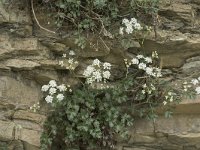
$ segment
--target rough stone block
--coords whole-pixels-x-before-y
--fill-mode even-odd
[[[15,107],[19,107],[22,105],[29,105],[29,106],[33,104],[34,103],[38,102],[40,98],[40,89],[39,89],[34,85],[30,83],[30,85],[27,85],[20,81],[16,80],[16,79],[4,76],[0,76],[0,91],[2,91],[1,94],[2,92],[0,99],[1,100],[7,103],[11,103],[12,104],[17,106]]]
[[[13,122],[7,121],[9,122],[5,121],[1,121],[0,119],[0,140],[3,141],[9,141],[14,139],[14,130],[15,124]]]
[[[15,119],[23,120],[32,121],[38,123],[43,123],[45,121],[46,117],[43,115],[38,114],[29,112],[28,111],[20,110],[16,112],[15,113],[13,117]]]

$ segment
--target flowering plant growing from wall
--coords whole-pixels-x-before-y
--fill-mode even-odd
[[[180,102],[183,97],[188,96],[192,97],[200,93],[200,78],[185,82],[182,84],[173,86],[166,80],[158,63],[160,60],[156,51],[150,56],[145,56],[141,54],[137,54],[131,58],[124,58],[124,76],[116,81],[111,80],[112,76],[112,69],[113,65],[108,62],[103,62],[98,59],[94,59],[92,63],[87,66],[83,72],[83,75],[85,79],[79,87],[71,87],[70,85],[58,84],[55,80],[51,80],[48,84],[42,86],[42,90],[45,94],[45,100],[52,108],[47,120],[44,125],[44,130],[41,139],[41,149],[54,149],[55,142],[58,149],[76,150],[96,149],[100,148],[107,149],[115,149],[116,137],[120,136],[126,139],[129,137],[128,132],[128,127],[132,126],[135,115],[154,120],[157,119],[156,108],[160,106],[167,106],[165,115],[167,117],[171,115],[171,106]],[[125,36],[125,34],[132,34],[135,32],[140,31],[143,27],[139,24],[135,18],[129,19],[123,19],[122,26],[119,31],[120,36]],[[67,54],[63,54],[63,60],[58,61],[60,66],[73,72],[79,62],[74,51],[70,51],[67,59]]]
[[[115,138],[117,134],[124,138],[128,137],[127,127],[132,126],[133,124],[133,117],[128,112],[123,109],[125,107],[133,109],[142,116],[145,116],[150,119],[156,119],[156,115],[155,108],[159,106],[171,104],[179,102],[184,94],[189,91],[194,94],[200,94],[199,85],[200,79],[193,79],[191,82],[183,84],[184,89],[180,91],[175,88],[171,87],[161,79],[162,76],[161,69],[156,66],[155,62],[158,58],[158,57],[155,51],[152,57],[146,57],[142,55],[138,55],[130,60],[125,59],[125,64],[127,68],[127,72],[124,78],[109,85],[109,79],[112,75],[110,72],[112,65],[106,61],[104,63],[97,59],[94,60],[93,63],[86,68],[83,74],[85,76],[86,80],[85,84],[79,87],[74,89],[69,85],[63,85],[65,84],[58,85],[53,79],[46,85],[42,85],[42,91],[46,93],[45,100],[47,103],[51,105],[54,111],[50,114],[44,126],[45,129],[41,138],[42,149],[50,149],[56,141],[58,145],[58,142],[61,149],[87,149],[85,148],[96,149],[97,147],[114,149],[116,143]],[[101,83],[101,88],[95,88],[91,85],[95,83]],[[170,115],[170,111],[166,111],[166,115]]]

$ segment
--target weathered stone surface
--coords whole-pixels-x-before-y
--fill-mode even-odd
[[[164,16],[165,17],[175,20],[177,19],[180,20],[184,20],[184,22],[189,23],[191,22],[193,18],[192,17],[192,6],[190,5],[185,4],[181,3],[176,3],[172,2],[171,5],[170,4],[168,8],[166,5],[162,7],[161,8],[159,14]]]
[[[177,105],[175,110],[174,113],[177,114],[186,114],[184,115],[189,114],[196,114],[196,115],[200,114],[200,109],[199,111],[200,103],[200,98],[199,95],[196,99],[192,99],[184,100],[178,105]]]
[[[15,124],[13,122],[9,122],[3,121],[0,120],[0,140],[3,141],[10,141],[14,139],[13,134],[14,136],[14,130]]]
[[[40,148],[36,146],[30,144],[26,142],[22,142],[24,143],[24,150],[40,150]]]
[[[178,39],[173,39],[173,41],[167,41],[170,37],[174,37],[174,34],[171,34],[174,32],[168,33],[164,33],[164,36],[163,34],[164,30],[159,33],[163,36],[163,40],[159,42],[159,41],[148,40],[144,41],[144,44],[142,50],[143,50],[149,53],[152,51],[157,50],[158,53],[161,59],[161,66],[165,68],[177,67],[175,68],[177,68],[182,66],[188,58],[192,58],[191,57],[200,55],[200,51],[199,50],[200,46],[200,42],[196,41],[200,39],[200,37],[196,37],[196,40],[193,40],[193,42],[191,42],[191,39],[184,40],[182,41],[179,36]],[[194,65],[196,64],[194,63],[189,66]],[[197,61],[196,65],[198,63]]]
[[[69,53],[69,47],[67,47],[67,45],[60,43],[54,43],[50,41],[42,41],[42,43],[46,46],[52,51],[59,54],[68,53]]]
[[[31,121],[19,119],[14,119],[13,122],[17,125],[23,128],[37,131],[42,131],[42,124],[39,124]]]
[[[46,118],[44,115],[36,114],[37,113],[33,113],[26,111],[22,110],[18,110],[20,111],[15,112],[13,118],[16,119],[23,120],[32,121],[37,123],[41,123],[40,124],[44,122]]]
[[[15,140],[11,142],[10,142],[8,146],[8,150],[24,150],[23,142],[19,140]]]
[[[192,133],[196,133],[200,132],[200,127],[198,125],[200,121],[200,119],[199,115],[183,115],[185,116],[179,115],[175,115],[174,117],[167,119],[163,117],[160,117],[155,123],[155,132],[158,132],[172,134],[181,134]]]
[[[178,145],[182,145],[180,144],[185,145],[187,146],[188,145],[192,145],[196,146],[194,145],[199,144],[200,138],[200,133],[189,133],[187,134],[173,135],[169,134],[168,136],[168,140],[172,143]]]
[[[10,40],[10,44],[12,48],[12,49],[21,50],[31,51],[32,50],[37,50],[38,48],[38,39],[36,38],[14,38]]]
[[[26,55],[37,55],[41,54],[42,50],[41,52],[38,42],[39,41],[35,38],[14,38],[10,36],[7,34],[4,34],[0,35],[0,58],[8,58],[14,55],[21,55],[19,56]]]
[[[30,144],[38,147],[40,146],[40,137],[41,133],[40,131],[36,131],[22,128],[22,129],[19,130],[18,133],[14,134],[17,135],[15,138],[20,140],[25,141]]]
[[[140,143],[152,143],[156,141],[156,138],[152,136],[150,136],[139,134],[133,134],[133,135],[129,141],[128,142],[129,144]]]
[[[42,69],[44,70],[38,70],[34,73],[34,77],[33,77],[35,81],[39,83],[41,85],[47,84],[50,80],[54,80],[58,81],[59,77],[58,76],[58,72],[57,74],[56,70],[46,70]]]
[[[6,66],[16,70],[31,70],[35,68],[40,66],[41,65],[37,63],[32,61],[19,59],[9,59],[9,60],[5,62],[5,64]]]
[[[0,100],[3,101],[4,101],[8,103],[14,104],[16,108],[20,106],[21,105],[29,105],[39,101],[40,97],[40,93],[38,88],[30,83],[28,84],[30,85],[25,85],[25,84],[21,82],[16,80],[16,79],[4,76],[0,76],[0,97],[1,95]]]
[[[199,72],[200,68],[199,65],[200,67],[200,60],[195,61],[189,62],[184,64],[182,68],[183,72],[188,73],[195,72]]]
[[[0,1],[0,23],[6,22],[13,23],[32,24],[32,20],[31,19],[29,10],[27,6],[27,4],[25,0],[17,1],[19,0],[15,0],[11,2],[7,1]],[[24,7],[23,8],[23,9],[20,8]]]
[[[47,60],[41,60],[37,62],[40,63],[41,67],[45,69],[53,70],[58,69],[64,70],[67,68],[64,68],[68,66],[69,65],[65,64],[65,67],[61,67],[59,64],[58,60],[53,60],[49,59]]]
[[[155,134],[154,133],[154,129],[155,131],[154,126],[154,125],[153,121],[149,121],[144,119],[144,120],[139,119],[135,122],[134,126],[135,130],[135,133],[140,134],[146,135],[144,134],[149,135]]]
[[[127,147],[123,148],[123,150],[148,150],[145,148],[136,148]]]

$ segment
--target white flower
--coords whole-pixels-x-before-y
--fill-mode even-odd
[[[119,34],[121,35],[125,34],[123,32],[124,28],[122,27],[120,27]]]
[[[152,63],[152,59],[150,57],[146,57],[145,60],[147,63]]]
[[[62,101],[64,99],[64,95],[62,94],[58,94],[56,98],[59,100],[57,101]]]
[[[153,59],[154,58],[158,58],[158,54],[157,51],[153,51],[152,54]]]
[[[170,102],[174,101],[173,100],[173,96],[170,97]]]
[[[148,94],[151,94],[153,92],[150,90],[148,90]]]
[[[53,97],[49,95],[45,98],[45,101],[48,103],[52,103],[53,99]]]
[[[168,95],[171,96],[172,96],[172,92],[168,92]]]
[[[148,75],[153,75],[153,68],[149,67],[145,67],[147,68],[145,70]]]
[[[64,61],[59,61],[59,64],[62,68],[64,65]]]
[[[60,92],[63,92],[67,90],[66,86],[63,84],[60,85],[56,87],[58,88]]]
[[[162,77],[161,69],[159,68],[157,68],[153,67],[154,73],[153,71],[152,76],[157,77]]]
[[[196,85],[200,82],[196,79],[192,79],[191,82],[193,85]]]
[[[49,94],[52,95],[56,93],[57,89],[52,87],[52,88],[49,89]]]
[[[121,21],[123,22],[121,23],[127,25],[125,24],[129,23],[129,20],[125,18]]]
[[[165,101],[163,101],[163,104],[166,105],[168,103]]]
[[[133,18],[132,17],[130,23],[134,24],[133,25],[137,23],[137,19]]]
[[[74,56],[75,54],[76,53],[72,50],[70,50],[69,54],[70,56]]]
[[[142,63],[141,62],[138,66],[139,69],[141,69],[145,70],[146,68],[146,64]]]
[[[109,71],[105,71],[104,73],[103,71],[103,78],[108,79],[109,79],[111,75]]]
[[[66,58],[67,55],[65,54],[64,53],[62,57],[65,58]]]
[[[98,82],[102,81],[102,77],[100,71],[96,70],[98,71],[93,72],[93,76],[96,81]]]
[[[103,64],[103,69],[107,69],[110,70],[111,68],[111,64],[106,62]]]
[[[135,56],[139,59],[141,59],[145,57],[142,55],[139,55]]]
[[[94,72],[95,68],[93,66],[89,65],[86,69],[83,74],[86,78],[87,77],[91,76],[92,72]]]
[[[142,28],[140,24],[139,23],[135,23],[134,28],[137,30],[141,30]]]
[[[57,85],[55,80],[53,80],[49,81],[50,88],[51,87],[56,87]]]
[[[200,77],[198,77],[199,82],[200,81]]]
[[[101,63],[98,59],[96,59],[94,60],[92,65],[96,66],[100,66],[100,62]]]
[[[143,86],[143,88],[146,88],[147,87],[146,82]]]
[[[195,90],[197,94],[200,94],[200,87],[196,87],[196,89]]]
[[[155,86],[152,84],[151,83],[151,88],[154,92],[156,90]]]
[[[41,89],[41,91],[45,92],[48,91],[49,87],[49,85],[43,85]]]
[[[73,58],[69,58],[68,62],[69,64],[73,64],[74,59]]]
[[[142,90],[142,94],[145,94],[146,93],[145,90]]]
[[[131,34],[133,31],[133,27],[131,25],[127,25],[127,28],[125,30],[127,34]]]
[[[86,82],[88,83],[86,84],[91,84],[96,80],[93,78],[87,78]]]
[[[134,58],[131,60],[132,64],[139,64],[139,60],[136,58]]]

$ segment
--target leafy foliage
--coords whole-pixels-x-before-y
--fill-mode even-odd
[[[44,131],[41,137],[41,150],[53,149],[54,144],[59,145],[58,149],[79,150],[103,148],[113,149],[116,142],[116,137],[119,135],[124,138],[128,137],[128,127],[132,126],[134,115],[147,118],[153,120],[157,119],[156,108],[167,104],[165,116],[169,118],[172,114],[172,108],[185,96],[193,97],[195,94],[194,90],[188,86],[184,85],[184,92],[181,87],[176,86],[172,87],[169,83],[162,78],[161,70],[158,66],[159,59],[157,53],[153,53],[152,58],[138,55],[131,60],[125,59],[126,73],[124,77],[108,86],[103,82],[109,81],[110,73],[109,71],[111,66],[106,63],[102,64],[98,59],[94,60],[93,64],[88,66],[84,75],[87,79],[90,78],[88,83],[75,88],[72,93],[71,89],[67,91],[63,85],[57,86],[55,81],[51,81],[51,84],[43,86],[43,91],[49,91],[49,95],[44,99],[51,104],[53,110],[49,112],[48,118],[44,125]],[[66,22],[72,25],[77,30],[74,34],[78,37],[74,41],[81,49],[85,48],[87,38],[84,36],[83,32],[88,31],[99,34],[103,34],[103,36],[112,37],[110,27],[118,21],[123,15],[128,16],[122,22],[121,32],[117,37],[120,41],[123,48],[127,49],[134,46],[135,38],[140,30],[133,30],[136,28],[143,29],[135,18],[130,18],[133,13],[134,15],[143,14],[148,15],[157,13],[157,7],[159,0],[126,0],[122,1],[118,0],[62,0],[48,1],[45,2],[52,6],[56,12],[55,18],[57,19],[56,23],[59,28]],[[103,86],[100,88],[93,86],[93,82],[100,82]],[[67,61],[73,66],[74,60],[71,58]],[[105,68],[105,64],[110,68],[105,71],[100,69]],[[61,67],[64,66],[64,61],[59,61]],[[73,72],[74,68],[67,68]],[[200,86],[196,91],[200,93]],[[147,32],[150,29],[146,27]],[[129,112],[128,108],[132,109]],[[134,24],[135,28],[133,29]]]
[[[114,137],[117,133],[123,137],[126,137],[127,135],[126,127],[131,126],[133,121],[130,115],[123,112],[118,106],[123,103],[128,101],[128,97],[123,91],[131,86],[133,82],[129,82],[131,83],[125,85],[121,83],[118,83],[115,88],[104,89],[100,90],[92,89],[88,86],[84,86],[74,90],[72,94],[67,95],[65,99],[61,102],[55,102],[54,106],[55,110],[49,116],[44,127],[46,129],[41,139],[43,149],[47,149],[47,145],[51,145],[56,138],[60,139],[60,142],[64,144],[68,148],[76,148],[78,149],[80,145],[89,147],[90,148],[98,146],[101,147],[111,147],[115,144]],[[49,136],[47,139],[47,134]]]
[[[144,16],[147,16],[147,18],[152,18],[153,14],[158,10],[158,4],[159,0],[101,0],[53,0],[55,1],[47,0],[43,0],[44,7],[51,10],[51,16],[55,18],[55,23],[59,29],[66,25],[72,28],[74,35],[77,36],[75,43],[82,49],[84,49],[86,45],[85,44],[86,41],[85,32],[91,32],[95,34],[99,34],[100,36],[113,37],[112,35],[116,33],[113,28],[114,27],[119,28],[119,22],[125,17],[130,18],[137,15],[137,18],[142,18],[139,20],[145,22]],[[153,24],[153,20],[147,22],[150,22]]]
[[[172,114],[172,109],[177,102],[178,104],[184,96],[195,96],[195,92],[192,88],[185,92],[171,86],[168,81],[156,77],[161,73],[156,74],[147,71],[148,65],[146,68],[138,69],[136,63],[137,65],[136,58],[134,58],[131,65],[126,59],[125,63],[127,67],[127,72],[125,77],[117,81],[108,87],[104,86],[101,88],[93,87],[89,84],[85,84],[75,88],[73,92],[70,88],[67,92],[63,85],[61,92],[64,91],[64,97],[58,97],[59,93],[55,96],[55,86],[62,88],[57,85],[55,81],[50,81],[48,85],[43,85],[43,91],[48,91],[52,94],[51,105],[53,109],[49,114],[44,126],[44,131],[41,137],[41,149],[45,150],[50,149],[55,145],[59,146],[58,149],[69,149],[74,150],[96,149],[100,148],[107,149],[112,149],[116,143],[116,137],[120,135],[123,138],[128,138],[128,127],[133,125],[133,116],[147,117],[146,118],[154,121],[157,117],[156,109],[160,106],[168,104],[166,108],[165,117],[170,117]],[[138,67],[146,61],[155,66],[156,66],[157,57],[153,63],[150,58],[139,55],[137,57],[141,63],[138,63]],[[99,61],[95,60],[95,65],[99,65]]]
[[[126,138],[128,137],[128,127],[133,125],[133,115],[147,118],[154,121],[157,117],[156,110],[157,106],[162,106],[167,104],[165,116],[169,118],[172,114],[172,109],[175,104],[179,103],[183,96],[194,96],[195,94],[194,89],[189,85],[184,85],[184,88],[190,88],[187,91],[180,88],[171,86],[168,81],[157,77],[162,76],[159,68],[153,67],[156,66],[158,59],[156,54],[153,60],[149,57],[145,57],[142,55],[137,55],[137,57],[132,59],[130,64],[129,60],[125,60],[127,71],[126,76],[110,85],[99,88],[91,85],[95,80],[89,84],[85,84],[73,90],[71,89],[67,89],[63,84],[58,86],[54,80],[51,80],[48,85],[43,85],[42,90],[50,94],[44,99],[49,103],[51,103],[53,110],[49,115],[44,127],[44,131],[41,137],[41,147],[43,150],[50,149],[55,145],[59,145],[59,149],[94,149],[101,148],[105,149],[109,148],[112,149],[116,143],[116,137],[120,135],[121,137]],[[93,75],[92,73],[98,71],[101,62],[95,59],[92,65],[85,69],[89,78],[91,74],[95,77],[95,73]],[[110,67],[110,63],[103,63],[104,68]],[[98,68],[94,69],[90,70],[93,66]],[[199,82],[197,78],[193,83]],[[154,70],[149,69],[151,66]],[[130,107],[131,111],[127,111]]]

